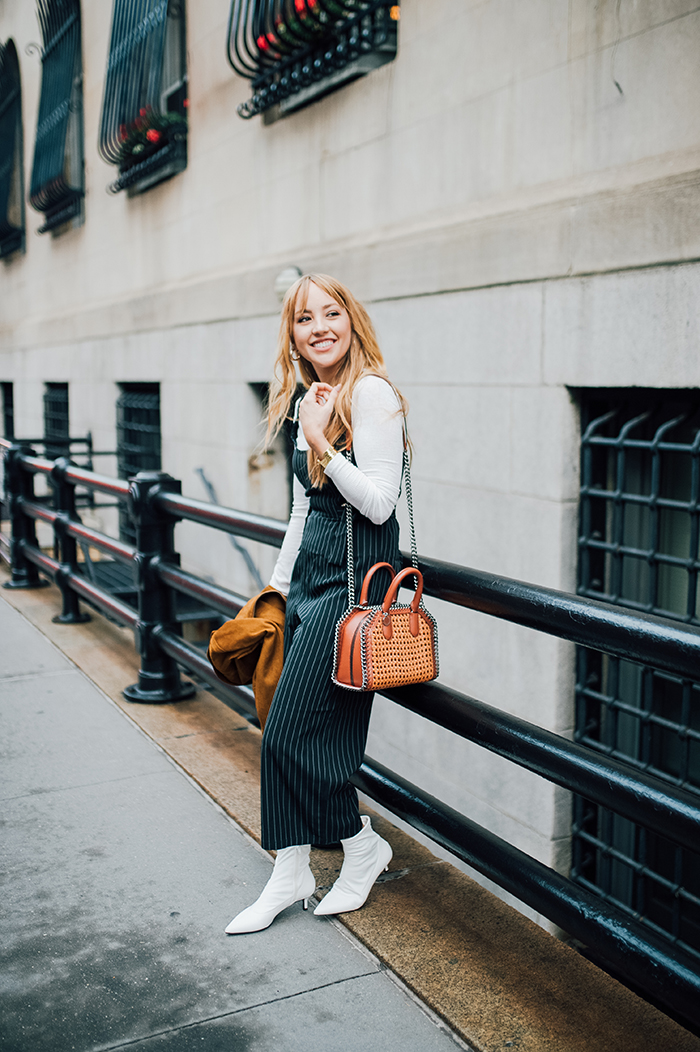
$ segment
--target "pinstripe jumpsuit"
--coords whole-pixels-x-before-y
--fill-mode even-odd
[[[351,692],[335,685],[331,679],[335,625],[347,607],[346,517],[344,499],[329,478],[321,489],[311,487],[306,454],[294,446],[293,470],[310,498],[310,506],[292,576],[286,610],[283,671],[274,696],[262,740],[261,773],[262,843],[267,850],[306,844],[330,844],[355,835],[361,828],[356,791],[347,779],[361,766],[367,737],[373,694]],[[400,568],[398,524],[394,513],[378,526],[354,509],[353,516],[356,579],[359,587],[367,570],[377,561],[386,561]],[[380,571],[371,582],[369,603],[380,603],[388,585],[388,575]]]

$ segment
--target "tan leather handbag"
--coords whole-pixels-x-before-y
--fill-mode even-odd
[[[376,563],[368,571],[363,581],[359,606],[355,602],[354,557],[352,518],[352,506],[346,502],[348,574],[348,609],[336,625],[332,680],[339,686],[356,691],[373,691],[432,680],[438,676],[437,627],[435,620],[422,604],[423,577],[417,566],[417,552],[413,514],[409,456],[404,430],[404,480],[410,521],[412,565],[396,574],[393,567],[385,562]],[[369,581],[377,571],[383,568],[390,570],[392,580],[381,605],[368,606]],[[404,580],[412,576],[416,578],[416,590],[409,605],[396,603],[399,588]]]

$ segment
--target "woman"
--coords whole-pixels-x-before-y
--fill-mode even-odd
[[[295,433],[293,506],[289,526],[270,584],[287,596],[283,671],[273,699],[262,740],[261,773],[262,846],[277,853],[273,873],[258,900],[233,919],[225,932],[232,934],[265,929],[283,909],[314,894],[315,881],[309,865],[310,844],[342,843],[345,858],[338,879],[314,912],[319,916],[361,908],[376,878],[392,858],[391,846],[372,829],[369,817],[359,815],[357,793],[348,780],[362,764],[373,695],[348,691],[331,682],[335,625],[347,607],[346,501],[352,505],[356,579],[360,584],[368,568],[378,561],[400,567],[398,524],[394,512],[401,485],[405,404],[386,378],[384,363],[368,313],[342,284],[324,275],[307,275],[289,289],[283,305],[277,361],[268,417],[268,441],[293,412]],[[371,581],[369,603],[380,603],[388,583],[380,572]],[[307,393],[294,407],[297,362]]]

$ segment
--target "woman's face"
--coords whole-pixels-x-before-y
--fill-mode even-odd
[[[306,304],[303,310],[297,309],[294,316],[293,341],[297,351],[314,369],[320,381],[333,383],[340,363],[349,350],[352,334],[350,318],[346,309],[312,281],[309,285]]]

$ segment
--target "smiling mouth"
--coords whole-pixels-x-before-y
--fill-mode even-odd
[[[312,345],[315,350],[322,350],[327,349],[333,345],[337,341],[330,339],[319,341]]]

